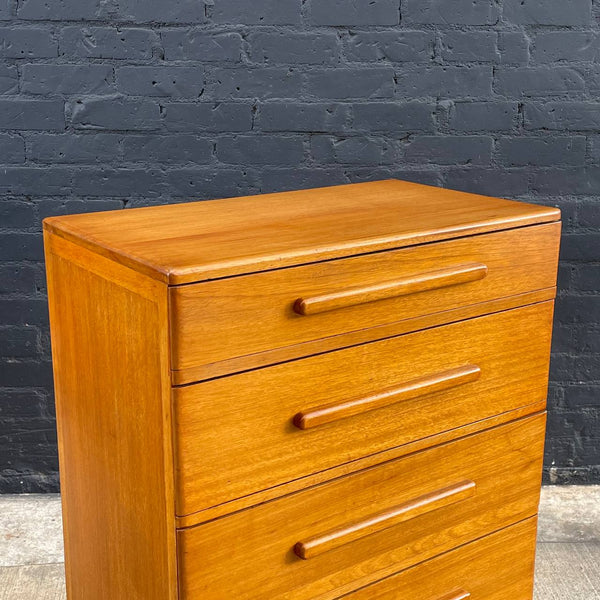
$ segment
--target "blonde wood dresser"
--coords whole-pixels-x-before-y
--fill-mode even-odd
[[[348,598],[355,600],[527,600],[531,599],[537,511],[541,478],[548,369],[560,230],[559,210],[392,180],[269,195],[52,218],[44,221],[55,379],[69,600],[296,600]]]

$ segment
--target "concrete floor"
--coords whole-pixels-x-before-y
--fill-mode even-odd
[[[540,511],[535,600],[600,600],[600,486],[572,487],[548,487],[543,489]],[[54,495],[26,495],[22,496],[0,496],[0,600],[65,600],[60,508],[59,497]]]

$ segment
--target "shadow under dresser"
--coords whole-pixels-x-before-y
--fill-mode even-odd
[[[560,213],[557,209],[390,180],[267,195],[50,218],[44,221],[59,442],[68,600],[309,600],[314,599],[531,600],[537,512],[541,479],[549,359],[560,233]]]

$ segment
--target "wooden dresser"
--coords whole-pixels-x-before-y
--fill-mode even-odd
[[[44,222],[54,364],[69,600],[376,600],[530,600],[532,592],[537,512],[541,477],[549,357],[560,231],[559,210],[391,180],[287,193],[52,218]]]

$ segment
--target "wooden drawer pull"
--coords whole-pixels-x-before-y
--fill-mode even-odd
[[[295,426],[304,430],[337,420],[362,413],[410,399],[459,386],[479,379],[481,372],[480,367],[475,365],[467,365],[435,374],[413,379],[397,387],[391,388],[369,396],[353,399],[340,403],[333,403],[319,406],[296,414],[293,420]]]
[[[487,266],[478,262],[423,273],[399,280],[390,281],[370,286],[353,287],[328,294],[306,298],[298,298],[294,304],[294,311],[301,315],[311,315],[342,308],[395,297],[481,280],[487,275]]]
[[[317,556],[351,542],[427,513],[458,502],[473,496],[476,488],[475,481],[467,480],[419,497],[381,513],[373,515],[364,520],[347,525],[296,543],[294,550],[297,556],[305,560]]]
[[[471,594],[468,592],[463,590],[459,590],[454,592],[447,594],[438,599],[441,600],[468,600],[471,598]]]

